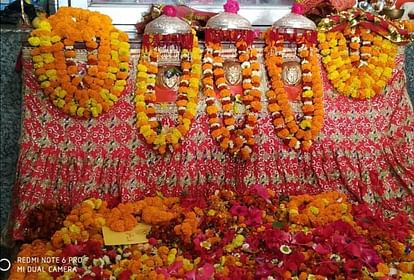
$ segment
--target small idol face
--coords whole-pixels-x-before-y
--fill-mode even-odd
[[[169,65],[171,66],[165,66],[159,71],[157,79],[158,84],[162,87],[173,90],[177,90],[179,85],[180,77],[181,70],[177,66],[173,66]]]
[[[224,77],[227,83],[228,84],[232,86],[240,84],[242,79],[242,71],[240,63],[239,63],[235,61],[229,61],[225,62],[223,67],[224,71]]]
[[[294,61],[288,61],[290,62],[285,62],[282,67],[282,79],[285,84],[286,85],[293,86],[297,85],[301,82],[302,74],[301,68],[299,63]]]

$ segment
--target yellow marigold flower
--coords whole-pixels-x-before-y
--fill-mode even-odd
[[[119,55],[117,51],[111,51],[111,56],[112,60],[114,60],[118,61],[119,59]]]
[[[108,67],[108,71],[111,73],[116,73],[120,70],[116,67],[110,67],[112,66]]]
[[[145,137],[147,137],[151,135],[152,133],[152,131],[150,125],[145,125],[140,128],[140,133]]]
[[[80,106],[77,110],[76,114],[78,115],[76,116],[82,117],[84,113],[85,108],[81,107]]]
[[[311,90],[307,90],[303,92],[303,97],[312,97],[313,95],[313,91]]]
[[[107,73],[107,78],[112,80],[116,80],[116,75],[112,73]]]
[[[299,125],[303,130],[308,129],[306,128],[311,128],[312,126],[312,124],[310,120],[306,119],[305,119],[301,121]]]
[[[156,82],[156,78],[148,78],[147,82],[149,83],[147,84],[155,84]]]
[[[54,69],[48,69],[50,70],[46,70],[46,76],[49,77],[49,78],[57,75],[57,71]]]
[[[243,242],[244,242],[245,238],[243,235],[239,234],[232,240],[232,243],[231,243],[235,249],[236,248],[242,246]]]
[[[55,35],[51,37],[50,40],[52,43],[56,43],[60,41],[61,41],[61,37],[59,35]]]
[[[42,62],[37,62],[39,63],[34,63],[34,65],[33,65],[35,69],[36,69],[40,68],[44,66],[44,63]]]
[[[74,104],[70,106],[69,111],[71,115],[75,115],[77,111],[78,108],[76,104]]]
[[[129,55],[129,49],[125,48],[119,48],[118,52],[119,50],[119,55]]]
[[[189,98],[193,98],[197,96],[198,92],[196,94],[196,91],[194,89],[190,88],[187,90],[187,97]]]
[[[126,85],[126,81],[124,80],[117,80],[115,83],[116,86],[120,86],[124,87]]]
[[[120,49],[122,49],[129,50],[130,46],[128,42],[120,42],[119,45]]]
[[[50,31],[52,30],[52,28],[49,22],[50,21],[44,20],[42,20],[41,22],[40,20],[39,27],[38,29]]]
[[[110,34],[110,38],[113,39],[118,39],[119,35],[119,33],[117,32],[111,32]]]
[[[145,105],[145,99],[144,95],[135,95],[134,100],[136,103],[142,102],[144,103],[140,105]]]
[[[137,115],[137,119],[141,121],[148,121],[148,116],[143,112],[139,112]]]
[[[184,258],[183,261],[183,267],[185,271],[191,271],[194,267],[194,266],[188,259]]]
[[[93,117],[97,117],[99,114],[97,107],[92,107],[90,110],[92,114]]]
[[[329,79],[331,80],[335,80],[341,76],[339,75],[338,71],[334,71],[329,74],[328,75]]]
[[[42,83],[41,81],[41,88],[46,88],[50,86],[50,82],[46,80],[45,79]],[[44,76],[46,75],[41,75]]]
[[[40,45],[40,41],[41,41],[39,37],[29,37],[28,40],[29,44],[32,46],[36,47]]]
[[[313,206],[309,207],[310,212],[314,215],[317,216],[319,213],[319,209],[316,207]]]
[[[60,90],[55,90],[55,95],[60,98],[62,99],[66,96],[67,92],[65,90],[59,89]]]
[[[115,95],[111,93],[108,95],[109,100],[113,102],[116,102],[118,99],[119,98]]]
[[[318,41],[321,43],[325,42],[326,40],[326,34],[322,32],[319,32],[317,36]]]
[[[384,88],[386,86],[386,82],[382,80],[378,80],[377,82],[376,80],[376,85],[381,88]]]
[[[157,145],[161,145],[159,146],[166,145],[166,135],[164,134],[159,134],[161,135],[157,135],[156,139],[154,140],[154,144]]]
[[[43,62],[43,58],[42,55],[37,55],[32,57],[33,62],[38,63]]]
[[[173,263],[174,263],[174,262],[176,258],[177,250],[178,249],[174,248],[170,250],[167,257],[167,264],[170,265]]]
[[[329,50],[331,49],[324,49],[322,50],[321,51],[321,55],[324,56],[325,56],[329,55],[331,51]]]
[[[129,68],[129,66],[127,62],[123,62],[119,63],[119,69],[125,71],[127,71]]]
[[[55,99],[53,102],[53,104],[59,108],[63,108],[65,104],[65,101],[62,99]]]
[[[141,73],[145,73],[146,75],[147,68],[146,66],[140,63],[139,65],[138,63],[137,70]]]
[[[382,75],[387,79],[391,78],[393,71],[394,70],[388,67],[385,67],[383,72]]]

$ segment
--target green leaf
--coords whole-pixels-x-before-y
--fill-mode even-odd
[[[272,227],[275,228],[282,229],[285,225],[283,222],[279,221],[275,221],[272,223]]]

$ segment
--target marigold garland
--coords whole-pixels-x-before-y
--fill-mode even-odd
[[[296,39],[298,54],[301,60],[301,68],[303,76],[301,100],[302,104],[301,108],[304,115],[300,120],[296,120],[294,113],[289,103],[288,96],[284,88],[284,84],[282,80],[282,67],[284,61],[282,55],[285,41],[281,35],[276,41],[269,31],[266,37],[265,58],[265,63],[270,80],[270,88],[266,94],[268,101],[268,109],[272,116],[275,129],[278,137],[287,141],[289,147],[296,149],[301,148],[306,151],[310,149],[313,140],[319,133],[322,127],[324,115],[323,96],[323,88],[320,73],[320,69],[317,56],[318,52],[314,44],[305,38],[298,35]]]
[[[113,26],[109,17],[96,12],[78,8],[62,7],[51,17],[42,19],[36,29],[32,31],[28,40],[29,44],[34,47],[31,52],[35,74],[43,91],[49,98],[55,106],[72,116],[87,118],[96,117],[109,110],[114,104],[125,88],[129,67],[129,50],[128,35],[120,31]],[[87,62],[85,74],[81,70],[76,62],[77,52],[74,48],[75,43],[84,43],[87,51]]]
[[[257,123],[258,117],[261,107],[260,74],[259,75],[260,66],[257,60],[257,51],[252,46],[241,39],[236,42],[238,59],[241,64],[242,72],[242,84],[243,90],[241,100],[245,106],[245,116],[243,125],[236,124],[236,120],[233,114],[234,107],[234,103],[230,89],[225,80],[223,66],[224,59],[221,55],[221,43],[206,42],[206,47],[203,60],[203,92],[206,97],[207,108],[206,108],[209,119],[209,123],[212,137],[218,142],[223,150],[228,151],[233,155],[240,154],[241,158],[245,160],[250,158],[252,149],[256,142],[254,136],[254,130]],[[215,87],[219,92],[219,101],[221,106],[216,105],[216,96]]]
[[[156,100],[155,90],[156,76],[158,72],[158,64],[159,52],[153,47],[143,48],[137,70],[137,76],[135,97],[135,101],[137,120],[136,124],[147,143],[152,145],[160,154],[165,154],[167,150],[178,150],[182,141],[190,129],[192,121],[196,115],[199,85],[199,81],[201,76],[201,56],[195,31],[193,31],[193,42],[191,50],[186,47],[182,47],[181,54],[181,67],[182,73],[179,84],[178,95],[176,102],[178,110],[178,120],[175,127],[169,127],[163,126],[156,118],[155,104]]]
[[[369,99],[381,93],[391,77],[395,66],[395,60],[397,52],[397,45],[377,34],[361,26],[351,28],[347,28],[343,32],[339,31],[319,32],[318,37],[319,45],[323,63],[328,73],[328,78],[336,90],[342,95],[357,99]]]

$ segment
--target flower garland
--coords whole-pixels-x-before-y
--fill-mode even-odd
[[[301,68],[303,75],[303,89],[301,97],[302,105],[301,109],[304,115],[300,120],[296,120],[294,113],[289,103],[288,96],[284,88],[284,84],[282,80],[282,74],[283,58],[282,53],[285,41],[283,37],[271,31],[266,35],[265,59],[265,63],[270,79],[270,88],[266,94],[268,101],[268,109],[272,116],[275,129],[278,137],[287,141],[289,147],[296,149],[301,148],[306,151],[310,149],[313,140],[319,133],[322,127],[324,115],[323,96],[323,88],[320,73],[320,69],[317,56],[318,52],[313,42],[305,35],[296,37],[298,54],[301,60]]]
[[[391,77],[395,66],[395,60],[397,53],[397,45],[368,29],[361,26],[353,28],[347,28],[343,32],[339,31],[319,32],[318,37],[320,51],[323,57],[322,61],[328,73],[328,78],[336,90],[342,95],[357,99],[369,99],[381,93]],[[349,48],[347,41],[350,36]]]
[[[180,79],[177,99],[176,104],[178,108],[178,121],[176,127],[170,127],[162,126],[160,122],[156,119],[155,103],[156,99],[155,90],[156,76],[158,72],[158,65],[159,53],[154,47],[150,46],[142,49],[140,61],[137,67],[137,76],[135,98],[135,102],[137,117],[137,126],[148,144],[153,145],[154,149],[158,150],[160,154],[165,154],[168,148],[171,151],[180,149],[180,144],[190,129],[192,121],[196,114],[199,85],[199,81],[201,76],[201,56],[197,37],[193,29],[192,44],[189,46],[183,45],[181,52],[181,66],[182,74]]]
[[[126,80],[128,76],[130,48],[127,34],[118,30],[111,24],[111,20],[108,16],[95,12],[78,8],[62,7],[53,15],[40,21],[37,27],[33,30],[28,39],[29,44],[34,47],[31,52],[35,74],[43,91],[53,104],[67,114],[82,118],[97,117],[111,108],[123,91],[126,85]],[[76,43],[84,43],[87,51],[87,61],[85,71],[81,70],[76,62],[77,53],[74,47]]]
[[[250,158],[252,149],[256,142],[254,136],[254,130],[257,123],[259,113],[261,109],[260,72],[260,66],[257,60],[257,51],[243,39],[239,39],[235,44],[237,49],[237,54],[242,70],[242,84],[243,90],[241,100],[245,106],[245,117],[243,125],[237,125],[236,120],[233,114],[234,107],[234,103],[230,89],[225,80],[223,66],[224,59],[221,55],[221,43],[207,42],[203,60],[203,92],[206,97],[207,108],[206,108],[209,119],[209,123],[212,137],[218,142],[223,150],[228,151],[234,155],[240,154],[241,158],[245,160]],[[221,107],[215,105],[216,95],[215,88],[219,89],[219,99]]]

